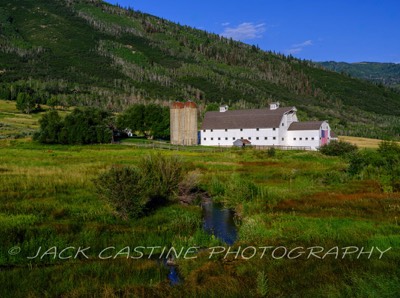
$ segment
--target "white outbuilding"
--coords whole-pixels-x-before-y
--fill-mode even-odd
[[[271,103],[270,108],[263,109],[229,110],[227,106],[222,107],[219,112],[206,112],[200,133],[200,144],[206,146],[233,146],[236,140],[249,140],[253,146],[299,147],[303,149],[316,150],[323,145],[329,143],[331,136],[330,126],[327,121],[315,121],[299,122],[296,114],[297,110],[295,107],[279,107],[279,103]]]

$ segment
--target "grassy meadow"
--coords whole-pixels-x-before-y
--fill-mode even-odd
[[[378,148],[379,144],[381,141],[382,140],[366,138],[356,137],[345,136],[341,136],[340,135],[339,140],[351,143],[356,145],[360,148],[374,148],[374,149]]]
[[[157,261],[144,258],[131,260],[122,254],[104,261],[96,256],[106,247],[115,247],[114,254],[125,247],[150,246],[182,247],[197,246],[205,248],[223,245],[219,240],[203,231],[201,206],[185,206],[176,201],[139,219],[125,221],[116,216],[114,208],[97,196],[95,178],[113,165],[136,165],[140,157],[159,150],[127,145],[64,146],[60,145],[41,145],[28,138],[6,138],[0,140],[0,297],[400,297],[400,193],[383,191],[379,181],[354,178],[347,174],[348,162],[344,158],[324,156],[318,152],[278,151],[271,157],[267,152],[248,149],[202,152],[186,149],[176,151],[160,150],[161,154],[176,155],[199,177],[199,185],[216,200],[235,210],[239,238],[231,249],[235,251],[247,247],[285,247],[289,250],[296,248],[325,247],[325,252],[334,247],[364,247],[366,251],[378,246],[381,250],[392,248],[379,259],[379,253],[375,250],[370,258],[365,254],[358,258],[356,254],[346,256],[330,254],[322,258],[302,256],[298,258],[279,257],[284,249],[278,249],[274,259],[268,251],[262,259],[259,250],[254,258],[217,255],[211,258],[206,249],[198,253],[196,259],[177,259],[181,283],[171,287],[167,278],[168,269]],[[54,246],[61,250],[68,247],[90,247],[85,258],[81,253],[77,258],[61,259],[49,253],[41,258],[26,259],[35,255],[40,246],[44,251]],[[35,127],[38,115],[26,116],[15,113],[8,102],[1,102],[1,123],[11,123],[10,119],[19,118],[14,127]],[[20,124],[29,119],[29,124]]]

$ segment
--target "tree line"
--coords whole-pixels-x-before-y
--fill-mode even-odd
[[[120,133],[129,130],[138,135],[141,135],[147,138],[159,138],[168,139],[170,135],[169,130],[169,108],[160,106],[153,104],[147,105],[139,104],[132,106],[125,111],[117,116],[109,112],[99,108],[90,107],[80,108],[76,108],[63,119],[55,109],[51,110],[45,114],[39,121],[40,127],[39,131],[34,135],[34,139],[42,143],[51,144],[85,144],[108,143],[114,142]]]

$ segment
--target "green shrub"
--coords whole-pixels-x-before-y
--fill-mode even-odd
[[[398,178],[400,175],[400,146],[394,142],[383,141],[379,146],[378,150],[363,150],[350,155],[350,162],[348,172],[350,175],[365,179],[375,179],[379,181],[383,191],[385,192],[400,191],[400,183]]]
[[[96,188],[99,195],[107,200],[112,205],[116,208],[117,213],[123,218],[128,218],[129,216],[136,218],[142,215],[143,210],[148,200],[144,192],[145,187],[144,186],[141,174],[137,168],[122,166],[113,166],[110,170],[100,175],[96,181]]]
[[[330,143],[323,146],[319,149],[320,152],[325,155],[332,156],[342,156],[356,152],[359,148],[357,146],[347,142],[341,141],[331,141]]]
[[[52,110],[44,115],[39,121],[40,125],[40,131],[34,134],[34,139],[42,143],[51,144],[55,144],[59,142],[60,133],[63,127],[63,123],[61,118],[56,110]]]
[[[166,156],[159,154],[151,154],[146,156],[141,159],[138,166],[141,174],[147,186],[147,195],[150,199],[150,205],[155,206],[162,205],[170,198],[177,193],[179,184],[183,177],[183,164],[176,156]]]
[[[16,108],[21,111],[27,114],[29,114],[34,110],[36,106],[36,102],[35,99],[28,93],[22,92],[18,94],[16,102]]]
[[[276,153],[276,149],[274,147],[270,147],[267,151],[267,155],[270,157],[275,157]]]
[[[135,218],[139,217],[146,211],[150,211],[166,203],[175,196],[178,191],[178,187],[184,176],[184,171],[183,164],[178,158],[165,156],[158,154],[154,154],[143,157],[139,162],[138,167],[114,166],[108,171],[100,175],[95,181],[98,194],[114,206],[118,214],[125,219],[129,217]]]

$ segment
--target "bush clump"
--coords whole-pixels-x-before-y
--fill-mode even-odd
[[[140,172],[137,168],[125,166],[113,166],[110,170],[100,175],[96,182],[97,192],[111,203],[115,207],[116,211],[122,218],[126,219],[130,216],[135,218],[141,216],[142,213],[147,201],[144,190],[143,180]]]
[[[125,219],[129,218],[137,218],[141,216],[145,213],[153,210],[160,206],[165,204],[175,196],[178,190],[179,185],[183,178],[184,170],[183,164],[177,157],[171,156],[171,157],[158,154],[151,154],[140,159],[139,163],[137,167],[123,166],[114,166],[109,170],[98,177],[95,181],[98,194],[114,206],[119,216]]]
[[[355,152],[359,149],[358,148],[357,146],[347,142],[341,141],[335,141],[335,140],[321,147],[319,150],[322,154],[330,156],[344,156]]]
[[[348,171],[350,175],[365,179],[376,179],[379,181],[384,192],[393,192],[400,191],[400,147],[397,142],[384,141],[380,143],[378,150],[363,150],[351,155]]]

